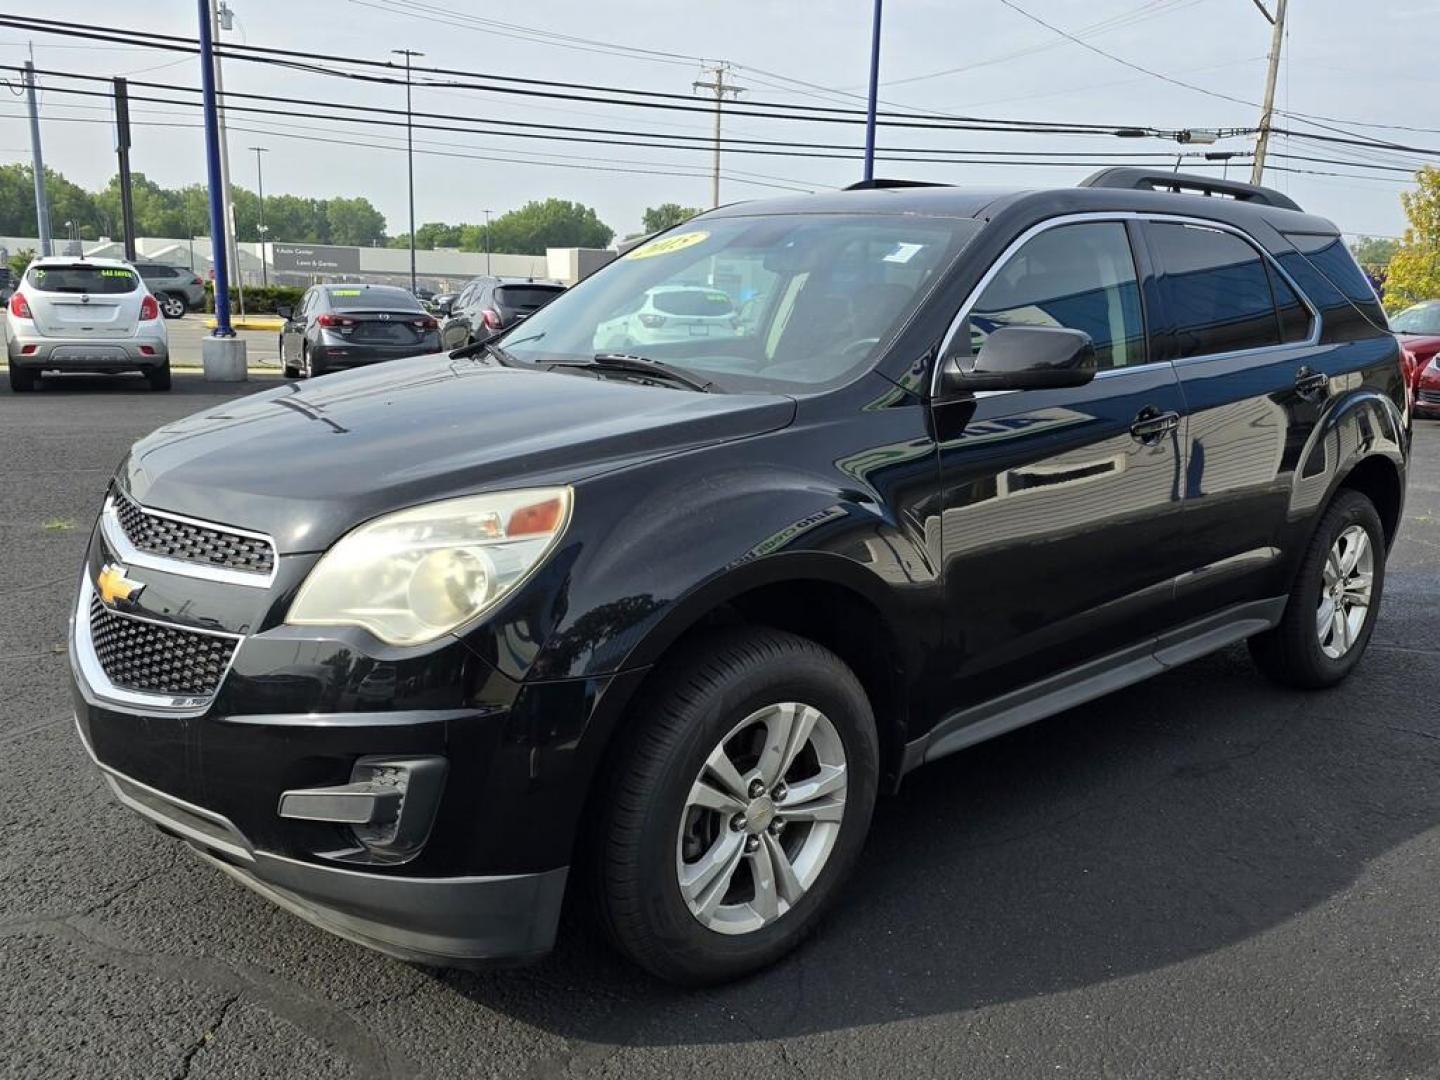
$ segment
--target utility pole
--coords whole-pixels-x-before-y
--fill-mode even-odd
[[[726,83],[725,78],[731,67],[727,62],[721,61],[715,63],[712,67],[702,68],[702,74],[713,75],[713,82],[696,81],[691,85],[698,90],[706,90],[712,92],[715,98],[714,123],[714,150],[712,180],[712,207],[718,207],[720,203],[721,127],[722,105],[726,93],[736,98],[745,88]]]
[[[124,234],[123,247],[126,259],[133,262],[137,257],[133,204],[133,194],[129,153],[131,145],[131,132],[128,99],[128,87],[125,77],[115,77],[113,81],[116,122],[116,147],[118,159],[122,226]]]
[[[261,253],[262,287],[268,287],[268,274],[266,262],[266,249],[265,245],[267,229],[264,218],[263,171],[261,154],[268,152],[268,148],[257,146],[252,146],[248,148],[255,153],[257,166],[258,222],[258,231],[261,241]]]
[[[414,197],[413,147],[411,63],[413,57],[425,56],[425,53],[407,49],[391,49],[392,54],[405,56],[407,151],[409,210],[410,284],[410,290],[413,295],[417,287]]]
[[[225,224],[225,233],[222,239],[226,245],[229,266],[234,276],[239,302],[239,315],[243,320],[245,313],[243,278],[239,262],[238,241],[231,183],[224,101],[223,75],[220,59],[217,55],[214,59],[214,81],[217,100],[217,117],[219,137],[221,191]],[[211,10],[211,32],[212,50],[221,30],[229,30],[233,22],[233,12],[223,0],[214,0]]]
[[[1273,27],[1272,40],[1269,56],[1266,85],[1260,126],[1252,169],[1251,183],[1260,184],[1263,179],[1265,159],[1273,121],[1274,99],[1284,36],[1287,0],[1276,0],[1276,13],[1272,16],[1259,0],[1253,1]]]
[[[25,62],[25,80],[32,147],[32,161],[38,232],[41,256],[52,255],[52,242],[39,123],[38,105],[36,95],[36,77],[33,60],[33,44],[31,44],[31,58]]]
[[[486,271],[487,277],[491,272],[491,258],[490,254],[491,250],[490,239],[490,222],[492,210],[484,208],[483,212],[485,216],[485,229],[484,240],[486,260]]]
[[[868,182],[874,179],[874,164],[875,138],[881,34],[882,0],[874,0],[870,67],[868,92],[863,179]]]

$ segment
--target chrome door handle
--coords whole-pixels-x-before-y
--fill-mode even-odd
[[[1321,372],[1317,372],[1307,367],[1302,367],[1297,374],[1294,385],[1297,393],[1303,398],[1310,398],[1323,395],[1328,388],[1329,381],[1328,376]]]
[[[1180,415],[1174,411],[1162,412],[1153,407],[1148,407],[1139,413],[1130,426],[1130,433],[1136,440],[1146,445],[1152,445],[1159,442],[1165,435],[1176,430],[1180,422]]]

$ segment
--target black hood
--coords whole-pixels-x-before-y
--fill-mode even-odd
[[[120,471],[120,483],[143,505],[271,534],[284,554],[322,550],[354,525],[390,510],[488,489],[569,482],[656,456],[783,428],[794,417],[794,401],[783,396],[709,394],[586,375],[500,367],[485,359],[456,359],[437,354],[286,385],[227,403],[159,429],[136,444]]]

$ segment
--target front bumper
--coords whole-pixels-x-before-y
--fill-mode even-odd
[[[399,877],[344,868],[319,866],[255,849],[230,819],[141,783],[101,763],[90,752],[117,800],[167,833],[185,841],[201,858],[275,903],[327,931],[404,960],[440,966],[475,966],[535,959],[550,950],[564,897],[567,868],[524,874],[430,878]]]
[[[83,372],[132,371],[162,367],[169,362],[168,341],[164,336],[117,339],[61,338],[12,335],[7,340],[8,363],[25,368]],[[149,354],[142,351],[142,347],[151,350]]]

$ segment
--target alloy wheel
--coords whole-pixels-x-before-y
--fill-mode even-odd
[[[1323,653],[1331,659],[1339,659],[1349,651],[1361,633],[1370,610],[1374,580],[1374,551],[1368,531],[1360,525],[1349,525],[1336,539],[1323,566],[1320,598],[1316,614],[1316,632]]]
[[[676,873],[682,897],[693,916],[706,928],[722,934],[746,934],[771,924],[797,905],[821,874],[835,846],[843,821],[848,780],[844,745],[833,723],[816,708],[799,702],[783,702],[763,707],[744,718],[712,749],[688,793],[677,834]]]
[[[160,301],[163,313],[166,318],[175,319],[183,317],[186,311],[186,305],[181,298],[172,294],[165,294]]]

